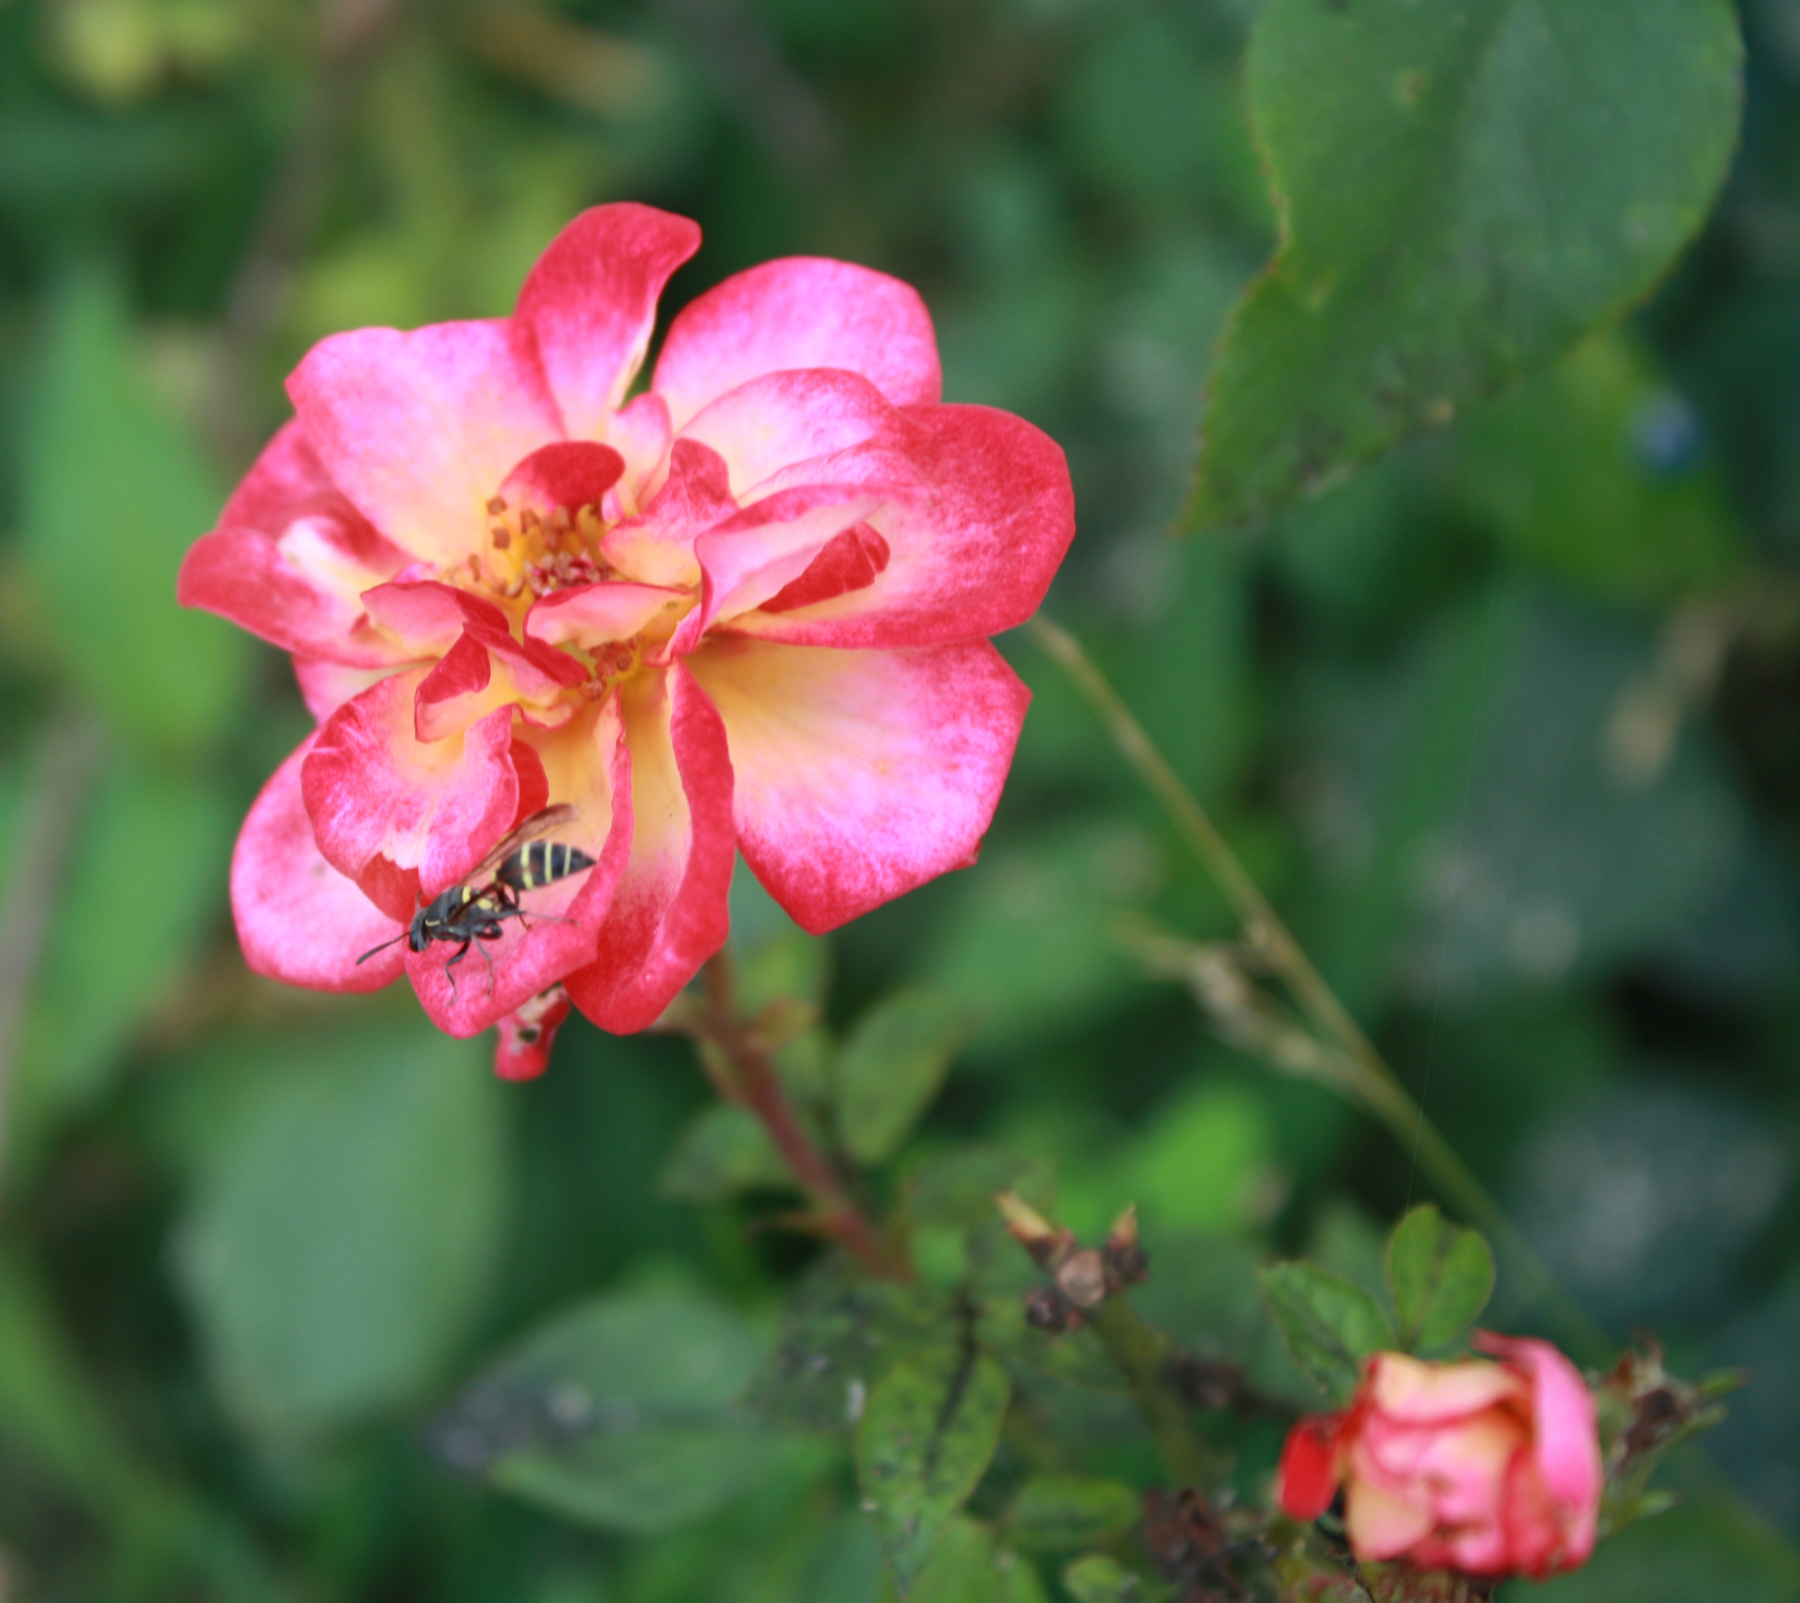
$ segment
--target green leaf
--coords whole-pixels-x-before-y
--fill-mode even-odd
[[[61,1121],[98,1101],[144,1016],[175,985],[208,935],[224,883],[236,816],[218,789],[119,751],[109,761],[82,819],[32,991],[21,1044],[14,1129],[9,1140],[20,1170],[29,1173],[46,1137]]]
[[[837,1112],[840,1135],[849,1153],[863,1163],[878,1163],[894,1152],[934,1098],[969,1027],[967,1007],[930,991],[905,991],[885,999],[865,1014],[844,1046],[837,1064]]]
[[[1068,1549],[1098,1545],[1138,1524],[1142,1512],[1140,1496],[1132,1487],[1117,1481],[1058,1475],[1041,1475],[1027,1481],[1011,1504],[1004,1521],[1007,1538],[1021,1548]]]
[[[907,1595],[908,1603],[1046,1603],[1043,1586],[1031,1564],[1006,1548],[997,1546],[992,1533],[974,1519],[962,1515],[952,1522]],[[892,1588],[884,1589],[884,1599],[895,1596]]]
[[[896,1365],[872,1392],[857,1433],[856,1456],[859,1485],[872,1510],[899,1593],[906,1595],[948,1526],[974,1490],[995,1451],[1011,1391],[1006,1372],[995,1360],[969,1347],[918,1354]]]
[[[730,1103],[713,1103],[702,1109],[684,1130],[660,1178],[659,1188],[664,1196],[697,1203],[715,1202],[746,1189],[761,1187],[794,1187],[793,1176],[760,1123],[747,1111]]]
[[[1452,1343],[1475,1321],[1493,1293],[1496,1271],[1493,1255],[1481,1233],[1445,1221],[1435,1206],[1429,1203],[1413,1208],[1396,1226],[1387,1247],[1387,1268],[1400,1348],[1409,1352],[1428,1351]]]
[[[1148,1585],[1144,1576],[1124,1566],[1109,1555],[1096,1553],[1083,1556],[1067,1564],[1062,1575],[1063,1585],[1075,1603],[1151,1603],[1152,1599],[1167,1595],[1168,1588]]]
[[[1251,111],[1284,222],[1282,250],[1235,310],[1214,367],[1192,527],[1257,518],[1343,474],[1549,358],[1647,293],[1703,219],[1725,171],[1737,124],[1741,44],[1728,0],[1439,0],[1422,7],[1409,0],[1267,0],[1253,29],[1247,71]]]
[[[1295,1363],[1337,1402],[1342,1401],[1356,1385],[1365,1356],[1394,1346],[1394,1333],[1386,1312],[1366,1290],[1304,1261],[1292,1261],[1265,1266],[1259,1278],[1272,1316]]]
[[[153,744],[187,750],[219,735],[249,683],[250,639],[221,619],[178,608],[174,596],[177,569],[189,544],[212,527],[224,498],[222,485],[166,407],[147,390],[135,367],[122,292],[111,277],[90,271],[70,278],[52,304],[24,455],[22,533],[26,571],[46,608],[59,648],[60,666],[127,734]]]
[[[497,1259],[507,1210],[504,1137],[497,1087],[480,1050],[442,1038],[422,1023],[261,1052],[242,1066],[257,1082],[240,1107],[236,1128],[201,1178],[180,1238],[179,1269],[222,1394],[245,1422],[278,1435],[311,1435],[417,1399],[437,1378],[463,1336]]]
[[[658,1287],[597,1297],[547,1324],[470,1386],[437,1434],[441,1450],[454,1466],[484,1473],[493,1485],[573,1519],[610,1529],[649,1534],[684,1526],[744,1494],[768,1475],[785,1445],[735,1403],[765,1350],[766,1342],[734,1309],[682,1287]]]
[[[953,1340],[958,1315],[950,1300],[918,1288],[863,1281],[847,1282],[829,1271],[809,1286],[788,1315],[775,1351],[761,1364],[744,1394],[745,1406],[771,1423],[806,1431],[839,1431],[854,1427],[863,1416],[872,1389],[895,1363],[923,1347]]]

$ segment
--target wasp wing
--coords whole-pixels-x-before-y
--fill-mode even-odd
[[[468,875],[463,883],[473,883],[491,876],[510,855],[526,844],[554,833],[575,820],[578,815],[575,807],[567,803],[546,808],[526,819],[501,839]]]

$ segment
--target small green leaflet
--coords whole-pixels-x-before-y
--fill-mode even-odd
[[[1272,1317],[1294,1362],[1338,1404],[1348,1397],[1359,1377],[1363,1361],[1372,1352],[1392,1348],[1395,1340],[1390,1319],[1373,1296],[1355,1284],[1302,1260],[1273,1264],[1261,1270],[1260,1281]]]
[[[1424,1204],[1411,1210],[1398,1224],[1388,1243],[1387,1265],[1401,1348],[1409,1352],[1428,1351],[1455,1342],[1479,1315],[1493,1292],[1496,1275],[1493,1254],[1482,1235],[1444,1220],[1434,1205]]]

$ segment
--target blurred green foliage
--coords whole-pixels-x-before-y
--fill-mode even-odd
[[[1326,115],[1366,91],[1355,56],[1311,62],[1346,7],[1276,0],[1248,81],[1272,167],[1295,184],[1289,248],[1226,336],[1199,506],[1218,519],[1292,500],[1294,457],[1266,389],[1301,386],[1322,482],[1421,423],[1449,423],[1262,527],[1169,538],[1192,497],[1203,383],[1234,303],[1278,243],[1245,99],[1250,0],[8,0],[0,6],[0,896],[33,961],[10,1052],[0,1244],[0,1566],[20,1597],[872,1603],[883,1594],[880,1535],[861,1514],[848,1432],[866,1410],[930,1408],[949,1341],[980,1334],[982,1403],[943,1476],[980,1479],[968,1514],[936,1483],[913,1488],[939,1527],[911,1599],[1110,1599],[1132,1582],[1124,1498],[1151,1460],[1091,1330],[1052,1341],[1021,1318],[1031,1271],[990,1213],[1008,1185],[1091,1236],[1135,1199],[1153,1261],[1139,1304],[1194,1352],[1236,1360],[1276,1403],[1316,1402],[1255,1291],[1258,1261],[1302,1253],[1379,1318],[1381,1223],[1425,1193],[1411,1154],[1325,1093],[1234,1053],[1122,937],[1133,919],[1226,939],[1228,911],[1050,661],[1023,637],[1001,642],[1036,694],[1014,775],[981,861],[821,942],[799,935],[740,871],[732,937],[746,1006],[807,1002],[779,1057],[804,1114],[875,1164],[873,1189],[912,1223],[920,1291],[850,1286],[775,1223],[794,1205],[758,1127],[710,1099],[686,1044],[567,1026],[545,1080],[504,1088],[400,994],[361,1000],[288,994],[243,972],[224,899],[233,822],[308,725],[284,662],[172,600],[175,563],[284,410],[280,379],[313,340],[342,326],[499,314],[542,245],[584,204],[635,197],[698,217],[707,239],[666,308],[765,256],[810,251],[860,259],[916,281],[938,319],[949,397],[1020,410],[1068,449],[1082,530],[1050,609],[1082,637],[1416,1094],[1611,1336],[1653,1319],[1681,1364],[1753,1364],[1751,1401],[1675,1479],[1690,1496],[1545,1594],[1577,1599],[1794,1598],[1800,1517],[1800,899],[1800,15],[1790,0],[1745,0],[1745,120],[1722,201],[1672,277],[1652,269],[1702,209],[1730,130],[1704,69],[1733,48],[1723,0],[1581,5],[1473,78],[1454,27],[1429,78],[1367,102],[1371,144],[1347,150]],[[1451,138],[1426,176],[1458,205],[1420,220],[1405,171],[1350,254],[1330,215],[1414,94]],[[1308,339],[1345,360],[1326,377],[1267,357],[1263,314],[1320,251],[1349,274]],[[1491,350],[1443,367],[1470,309],[1436,289],[1473,240],[1493,247]],[[1645,228],[1574,264],[1533,243],[1588,207],[1633,202]],[[1262,1496],[1281,1432],[1258,1416],[1219,1422],[1246,1498]],[[1401,336],[1422,366],[1393,396],[1359,390],[1350,360]],[[1478,397],[1631,300],[1643,304],[1492,403]],[[1523,120],[1546,156],[1515,188],[1489,170]],[[1486,27],[1548,10],[1469,1],[1438,11]],[[1397,230],[1417,250],[1383,277]]]

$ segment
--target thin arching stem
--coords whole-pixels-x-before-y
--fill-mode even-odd
[[[1148,787],[1240,919],[1246,942],[1278,977],[1328,1052],[1330,1072],[1319,1077],[1382,1123],[1409,1153],[1416,1148],[1418,1163],[1444,1199],[1492,1236],[1527,1300],[1544,1303],[1571,1345],[1601,1354],[1605,1343],[1588,1319],[1559,1288],[1549,1270],[1472,1171],[1438,1131],[1311,962],[1212,821],[1079,642],[1061,627],[1039,614],[1027,625],[1034,639],[1058,665],[1097,714],[1122,755]]]

